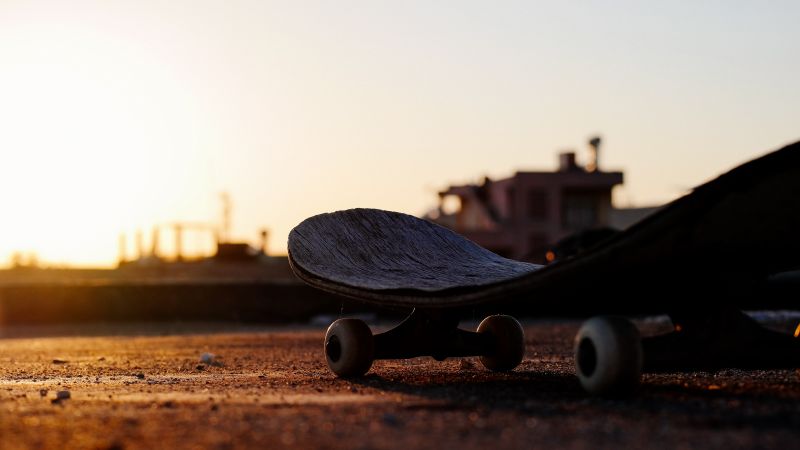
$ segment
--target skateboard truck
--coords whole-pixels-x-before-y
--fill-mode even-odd
[[[483,320],[475,332],[458,328],[458,319],[439,310],[416,308],[402,323],[387,331],[373,335],[368,326],[361,320],[348,318],[336,320],[328,329],[325,339],[325,356],[330,369],[339,376],[360,376],[368,371],[373,361],[379,359],[404,359],[422,356],[430,356],[439,361],[452,357],[479,356],[483,365],[490,370],[499,371],[511,370],[520,363],[524,355],[524,333],[518,321],[511,316],[501,315],[490,316]]]

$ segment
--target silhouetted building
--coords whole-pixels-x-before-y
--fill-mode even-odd
[[[263,253],[246,243],[236,242],[229,242],[225,243],[217,243],[217,250],[213,257],[214,260],[223,262],[242,261],[256,261]]]
[[[481,185],[452,186],[439,193],[440,201],[438,211],[428,218],[463,235],[491,251],[510,258],[544,263],[547,249],[556,242],[568,236],[590,229],[613,226],[623,228],[630,224],[623,224],[626,218],[614,214],[611,195],[613,187],[623,183],[623,172],[603,172],[596,166],[596,157],[588,169],[576,164],[575,153],[562,153],[560,157],[559,169],[555,172],[518,172],[509,178],[498,180],[485,179]],[[455,212],[446,212],[444,205],[458,199]]]

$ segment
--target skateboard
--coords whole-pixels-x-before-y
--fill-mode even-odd
[[[642,302],[669,315],[675,331],[664,335],[642,338],[637,328],[625,318],[599,315],[586,321],[576,335],[574,348],[576,373],[581,384],[590,394],[630,393],[638,384],[643,372],[731,368],[769,368],[800,367],[800,339],[762,327],[739,310],[739,306],[758,297],[769,274],[800,268],[800,143],[795,143],[742,165],[702,185],[633,226],[580,253],[545,266],[502,258],[442,226],[405,214],[373,209],[353,209],[309,217],[290,232],[288,244],[290,266],[299,279],[322,290],[364,302],[412,310],[399,326],[375,336],[364,322],[348,318],[336,320],[327,330],[324,347],[327,364],[334,373],[343,377],[364,375],[375,360],[431,356],[439,361],[449,357],[478,356],[485,367],[495,371],[513,370],[524,358],[525,340],[521,324],[509,315],[489,315],[474,332],[459,328],[458,311],[477,305],[494,305],[512,299],[534,307],[559,302],[617,311]]]

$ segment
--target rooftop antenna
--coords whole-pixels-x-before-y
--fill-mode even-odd
[[[261,252],[263,255],[267,255],[268,235],[269,231],[265,228],[264,228],[260,230],[260,238]]]
[[[588,143],[590,147],[590,160],[585,169],[589,172],[594,172],[599,171],[599,151],[602,140],[600,136],[595,136],[590,139]]]

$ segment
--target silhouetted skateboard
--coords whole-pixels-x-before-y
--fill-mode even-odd
[[[505,259],[441,226],[404,214],[372,209],[355,209],[310,217],[293,229],[289,237],[289,261],[296,275],[313,287],[366,302],[413,309],[409,317],[396,328],[373,336],[367,324],[355,319],[339,319],[330,326],[325,337],[325,356],[331,370],[342,377],[366,374],[374,359],[407,358],[428,355],[440,360],[450,356],[478,356],[490,370],[511,370],[522,361],[525,346],[522,326],[509,315],[488,316],[474,332],[458,329],[458,308],[516,299],[544,305],[560,302],[607,311],[623,311],[635,302],[648,302],[649,308],[669,313],[676,331],[665,335],[641,339],[636,327],[623,318],[598,316],[584,323],[575,339],[576,373],[585,389],[593,393],[628,391],[637,385],[641,372],[732,367],[800,367],[800,339],[763,328],[737,309],[737,305],[759,293],[765,276],[800,266],[800,142],[796,143],[743,165],[703,185],[625,231],[576,256],[545,266]]]

